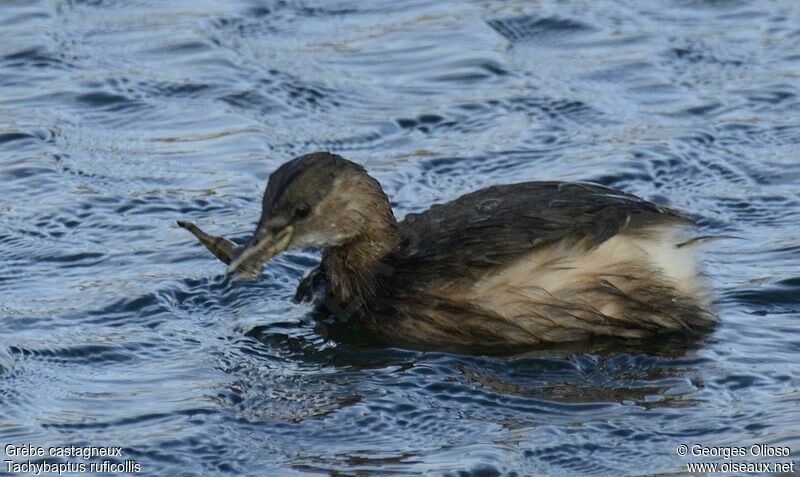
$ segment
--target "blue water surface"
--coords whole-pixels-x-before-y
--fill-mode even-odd
[[[410,1],[10,0],[0,6],[0,444],[119,446],[147,475],[358,475],[379,474],[646,475],[684,472],[689,458],[676,455],[676,445],[745,446],[760,443],[800,450],[800,3],[793,0],[762,2],[694,0],[650,1]],[[721,322],[704,341],[689,344],[667,340],[649,345],[547,349],[514,356],[464,356],[439,352],[353,348],[327,339],[315,330],[310,307],[290,302],[298,278],[318,260],[314,252],[289,252],[269,264],[258,280],[233,284],[220,264],[173,221],[192,219],[210,232],[244,239],[256,222],[267,174],[295,155],[327,149],[363,164],[382,182],[399,217],[486,185],[535,179],[592,180],[680,208],[698,218],[699,233],[731,236],[709,245],[702,256]]]

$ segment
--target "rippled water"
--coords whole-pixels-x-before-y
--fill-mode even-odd
[[[149,474],[455,473],[538,475],[636,475],[684,471],[686,459],[675,455],[676,444],[783,445],[800,454],[800,42],[800,4],[791,0],[752,3],[736,1],[375,1],[365,2],[39,1],[4,1],[0,14],[0,444],[118,445]],[[702,232],[737,237],[714,243],[702,257],[719,305],[720,324],[707,340],[542,350],[522,356],[486,357],[387,349],[358,349],[327,341],[315,331],[309,308],[290,302],[297,280],[318,260],[313,253],[289,253],[270,263],[259,280],[237,285],[222,277],[223,267],[173,221],[193,219],[213,233],[246,237],[257,218],[261,193],[269,172],[293,156],[317,150],[331,150],[364,164],[382,181],[399,216],[489,184],[535,179],[589,180],[613,186],[695,213]]]

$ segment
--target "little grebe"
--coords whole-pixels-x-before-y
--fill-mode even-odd
[[[325,280],[324,306],[337,317],[347,318],[386,343],[424,346],[475,345],[529,345],[582,340],[596,336],[642,338],[662,332],[690,332],[708,329],[714,320],[693,256],[693,240],[681,241],[680,232],[692,221],[678,212],[614,189],[589,184],[558,182],[529,182],[484,188],[397,222],[381,185],[360,166],[337,155],[319,152],[292,159],[270,175],[264,196],[261,216],[251,241],[243,248],[223,238],[208,235],[191,223],[179,221],[238,276],[258,276],[265,261],[288,247],[316,247],[325,250],[317,274]]]

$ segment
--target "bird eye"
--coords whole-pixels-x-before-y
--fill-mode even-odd
[[[305,218],[310,214],[311,210],[311,205],[306,202],[302,202],[295,208],[294,215],[295,218]]]

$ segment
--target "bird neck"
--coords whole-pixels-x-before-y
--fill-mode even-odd
[[[346,243],[326,249],[323,256],[323,264],[329,289],[342,303],[359,307],[373,295],[384,279],[389,269],[387,258],[400,247],[401,240],[397,222],[392,212],[387,198],[384,205],[377,210],[373,208],[359,235]]]

